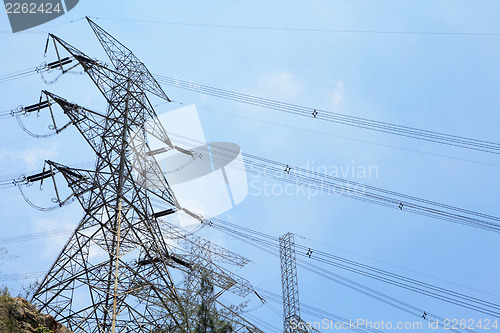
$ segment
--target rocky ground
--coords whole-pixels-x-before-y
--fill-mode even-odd
[[[57,322],[55,320],[52,316],[41,313],[37,311],[36,307],[26,300],[20,297],[0,296],[0,333],[71,333],[71,331]]]

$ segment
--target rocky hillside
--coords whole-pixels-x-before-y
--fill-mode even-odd
[[[55,320],[52,316],[44,314],[38,312],[36,308],[29,302],[20,297],[16,298],[2,295],[0,297],[0,333],[71,333],[71,331],[57,322]]]

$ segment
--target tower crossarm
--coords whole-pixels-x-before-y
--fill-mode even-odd
[[[163,127],[158,120],[154,109],[145,93],[148,92],[163,95],[155,89],[148,89],[147,82],[151,82],[152,76],[143,63],[138,60],[131,52],[128,57],[136,60],[132,62],[120,61],[113,62],[113,66],[92,58],[57,36],[52,34],[48,35],[55,41],[54,45],[59,45],[78,61],[93,82],[106,99],[109,105],[108,112],[108,116],[113,118],[113,113],[121,113],[123,109],[122,105],[125,100],[125,96],[116,93],[125,90],[129,92],[129,99],[141,108],[141,114],[130,119],[140,124],[145,124],[149,127],[148,131],[156,138],[161,141],[170,149],[174,147]],[[171,101],[165,96],[166,100]]]
[[[47,91],[43,91],[49,98],[57,103],[61,108],[98,156],[98,160],[96,172],[119,172],[108,167],[115,165],[112,161],[121,155],[121,151],[120,138],[123,134],[118,130],[124,127],[123,118],[110,116],[81,106],[70,102],[63,98]],[[178,207],[178,203],[162,171],[150,149],[143,132],[148,132],[151,128],[148,126],[143,127],[143,123],[136,123],[132,122],[128,123],[126,128],[128,141],[127,153],[130,161],[130,166],[136,179],[136,183],[145,188],[156,193],[156,195],[171,205]]]
[[[242,267],[249,263],[250,260],[238,254],[216,244],[201,237],[188,232],[177,226],[169,222],[162,219],[160,222],[160,227],[166,238],[171,240],[180,245],[187,253],[192,253],[194,249],[192,248],[198,248],[214,262],[234,265]]]
[[[125,66],[128,68],[135,68],[133,75],[133,79],[141,83],[142,89],[151,93],[169,102],[170,100],[159,84],[143,63],[125,46],[115,38],[87,17],[87,20],[115,68],[120,68]]]

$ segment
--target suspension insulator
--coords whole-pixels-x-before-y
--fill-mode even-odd
[[[31,112],[38,111],[45,108],[50,107],[48,106],[52,105],[50,102],[46,101],[42,101],[42,102],[25,107],[24,106],[24,111],[27,112]]]
[[[73,60],[69,57],[65,57],[65,58],[47,64],[47,68],[52,69],[54,69],[62,67],[64,65],[71,63]]]
[[[29,182],[34,182],[39,181],[43,179],[51,177],[52,174],[51,171],[44,171],[46,172],[39,173],[31,176],[27,176],[26,179]]]

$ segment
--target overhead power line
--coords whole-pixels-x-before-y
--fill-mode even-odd
[[[499,317],[498,310],[500,306],[497,304],[448,290],[419,281],[398,275],[350,260],[342,258],[344,262],[350,262],[359,267],[369,268],[369,270],[376,271],[387,277],[395,277],[398,281],[408,282],[415,286],[425,288],[420,290],[412,289],[408,289],[423,295],[429,296],[444,301],[472,310],[490,315],[495,317]],[[298,265],[316,274],[373,298],[402,310],[413,315],[420,316],[424,313],[431,318],[437,319],[441,322],[443,318],[429,312],[370,288],[365,285],[347,278],[310,262],[313,258],[308,258],[307,254],[300,252],[301,257],[297,259]],[[238,239],[244,239],[251,245],[257,245],[257,247],[264,247],[270,253],[278,257],[279,247],[277,238],[260,232],[215,218],[212,218],[203,223],[206,225],[221,231]],[[452,299],[447,299],[445,295],[452,295],[458,298],[455,303]],[[366,277],[371,277],[364,274],[360,271],[348,270]],[[424,291],[437,291],[434,296]],[[328,260],[316,260],[323,263],[328,263]],[[316,249],[311,249],[313,254],[316,254]],[[322,258],[321,251],[318,251],[320,258]],[[387,283],[389,282],[378,279],[374,279]],[[397,284],[388,283],[395,286]]]
[[[299,167],[246,153],[243,153],[243,161],[235,160],[230,167],[259,176],[293,184],[297,192],[306,194],[310,191],[332,196],[342,196],[424,216],[495,232],[500,232],[500,217],[489,215],[405,194],[356,182],[324,173]],[[186,147],[195,148],[201,154],[200,158],[208,160],[211,153],[215,162],[225,165],[240,153],[228,147],[211,146],[209,154],[207,147],[203,147],[203,143],[172,132],[171,136],[176,138]]]
[[[300,304],[301,308],[301,312],[320,319],[327,319],[332,321],[335,323],[350,323],[351,321],[355,322],[356,320],[351,319],[339,316],[312,306],[301,302]],[[281,295],[275,293],[261,288],[255,288],[258,292],[264,296],[266,300],[281,304],[282,303],[282,299]],[[357,332],[370,332],[381,333],[381,331],[368,327],[366,329],[362,327],[352,327],[350,330]]]
[[[20,235],[5,237],[0,238],[0,245],[19,242],[36,240],[50,238],[48,237],[65,236],[69,235],[73,232],[74,228],[64,228],[62,229],[57,229],[43,232]]]
[[[344,125],[410,138],[477,151],[494,154],[500,154],[500,143],[448,134],[385,122],[333,112],[310,107],[302,106],[235,92],[183,80],[162,75],[157,74],[153,76],[159,83],[178,88],[196,92],[234,101],[248,104],[277,111]],[[0,83],[6,81],[34,74],[39,71],[47,69],[46,65],[10,74],[6,74],[0,77]],[[0,113],[0,119],[9,115],[11,111]]]
[[[309,248],[302,245],[296,245],[297,253],[304,258],[308,257],[313,260],[335,267],[358,274],[408,290],[439,299],[443,301],[496,317],[500,317],[500,305],[473,297],[468,296],[448,289],[436,286],[414,279],[409,278],[354,261],[324,252]]]
[[[288,125],[283,122],[278,122],[261,119],[244,115],[217,110],[210,108],[201,106],[197,103],[197,109],[201,109],[210,112],[253,121],[291,129],[309,133],[318,134],[325,136],[333,137],[377,146],[409,152],[433,156],[465,162],[496,167],[500,167],[500,164],[489,163],[455,156],[447,155],[420,150],[391,145],[363,139],[339,135],[332,132],[322,131],[307,128],[299,126],[294,126]],[[172,101],[181,105],[185,105],[182,102]]]
[[[497,317],[500,317],[500,305],[489,301],[486,301],[421,281],[416,279],[410,278],[342,257],[299,244],[296,244],[296,251],[302,264],[307,265],[309,261],[300,259],[305,258],[345,270],[366,277],[437,299],[489,315]],[[279,248],[278,240],[276,237],[216,218],[211,218],[203,224],[217,229],[221,231],[250,241],[253,245],[258,244],[272,250],[271,254],[276,255]],[[67,228],[44,232],[20,235],[0,238],[0,244],[34,240],[63,235],[69,235],[73,230]],[[9,275],[5,278],[16,279],[27,279],[25,275]],[[33,274],[28,276],[32,278]]]
[[[5,282],[10,281],[31,280],[36,280],[42,278],[46,273],[47,272],[40,271],[38,272],[30,272],[11,274],[1,274],[0,277],[0,281]]]
[[[6,82],[22,78],[36,74],[40,69],[41,71],[41,67],[33,67],[31,68],[12,73],[8,74],[0,75],[0,83]]]
[[[323,242],[311,239],[300,235],[294,234],[298,238],[319,244],[319,245],[329,247],[329,248],[345,252],[360,257],[386,265],[418,275],[436,280],[462,288],[477,292],[497,298],[500,298],[500,295],[482,290],[474,288],[461,284],[454,282],[438,277],[424,273],[410,269],[384,261],[376,259],[372,257],[365,256],[365,255],[348,250]]]
[[[200,155],[192,158],[200,158],[210,163],[210,154],[214,161],[221,165],[226,165],[232,162],[228,167],[259,176],[295,185],[295,190],[298,194],[319,193],[332,197],[341,196],[375,204],[394,209],[476,228],[494,232],[500,232],[500,217],[465,209],[385,189],[356,182],[324,173],[299,167],[246,153],[242,153],[243,159],[233,161],[233,157],[238,155],[239,151],[227,147],[211,146],[209,152],[207,147],[201,142],[178,134],[170,133],[171,136],[177,138],[178,142],[188,149],[195,149]],[[15,186],[15,182],[10,178],[4,179],[0,183],[0,189]]]
[[[479,31],[475,32],[459,31],[415,31],[407,30],[361,29],[321,28],[280,27],[266,26],[235,25],[213,24],[208,24],[184,22],[179,22],[159,20],[149,20],[129,19],[119,18],[93,17],[96,19],[100,20],[144,23],[168,25],[193,27],[208,28],[213,28],[251,30],[261,30],[265,31],[270,30],[296,32],[311,32],[332,33],[355,34],[393,35],[412,35],[445,36],[500,36],[500,32],[493,32]]]
[[[356,127],[379,132],[426,141],[441,144],[463,148],[494,154],[500,154],[500,144],[492,142],[420,129],[412,127],[388,123],[324,110],[292,104],[231,91],[160,75],[155,75],[155,79],[162,84],[217,97],[282,112],[334,123]]]

